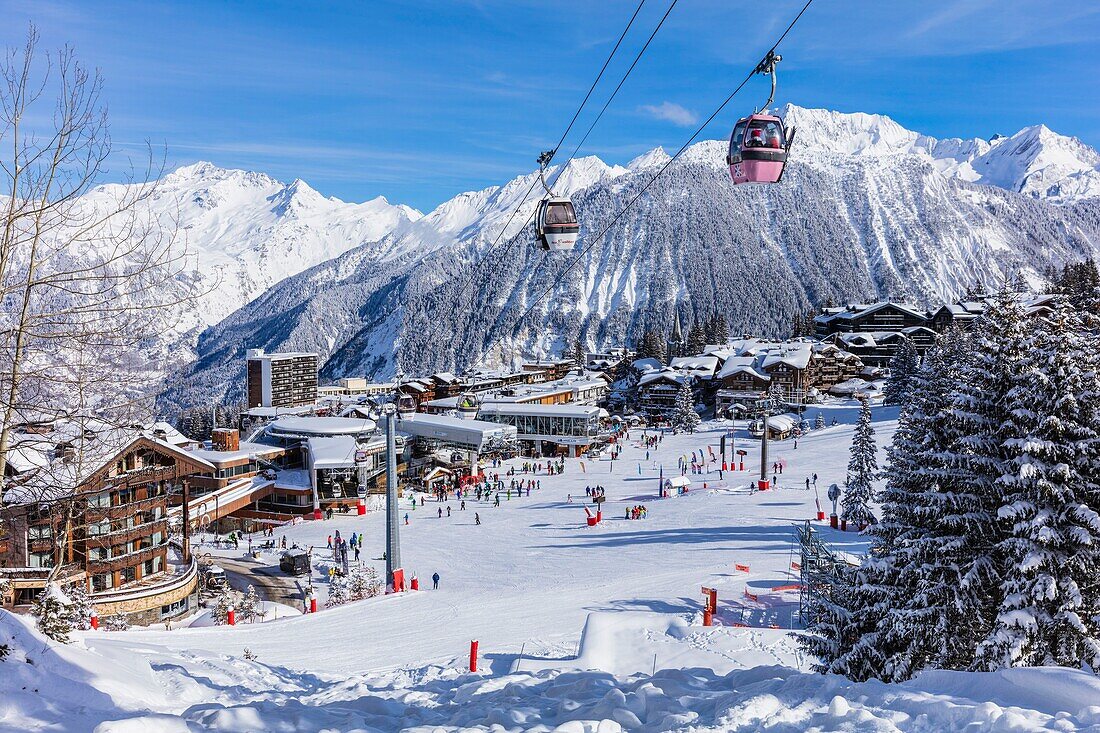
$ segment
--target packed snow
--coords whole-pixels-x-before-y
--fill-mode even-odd
[[[1100,681],[1087,673],[1047,667],[987,673],[926,672],[907,684],[853,683],[839,677],[813,674],[790,631],[798,596],[785,588],[795,581],[794,524],[814,517],[830,483],[843,483],[857,407],[823,408],[827,426],[798,440],[773,442],[771,459],[783,465],[777,489],[751,492],[760,454],[741,423],[736,430],[737,447],[747,449],[746,471],[693,473],[688,494],[657,499],[658,477],[679,475],[678,464],[693,453],[710,469],[726,424],[706,421],[694,434],[666,435],[647,457],[640,430],[631,430],[619,459],[567,459],[563,475],[519,474],[514,478],[537,481],[542,487],[500,501],[434,502],[402,501],[402,555],[406,573],[418,575],[423,590],[368,599],[309,615],[286,614],[264,624],[77,633],[68,647],[44,640],[25,618],[0,613],[0,643],[12,648],[0,679],[0,730],[133,731],[455,731],[825,731],[1100,730]],[[382,511],[280,528],[290,543],[314,547],[313,587],[324,593],[328,534],[364,533],[367,561],[381,570],[384,528]],[[606,488],[603,523],[589,528],[584,521],[585,486]],[[835,531],[814,521],[823,538],[840,550],[859,554],[867,545],[857,533]],[[873,425],[880,455],[896,428],[896,409],[875,408]],[[716,627],[703,627],[701,585],[718,589]],[[472,640],[480,641],[480,671],[468,673],[468,648]],[[647,519],[625,519],[627,509],[640,504],[648,509]],[[487,472],[504,472],[524,462],[517,458]],[[440,590],[430,590],[434,572],[440,575]]]

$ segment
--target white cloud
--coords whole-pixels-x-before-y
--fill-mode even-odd
[[[660,105],[644,105],[639,109],[643,112],[657,119],[668,121],[680,126],[690,126],[695,124],[698,119],[697,115],[691,111],[678,104],[667,101],[663,101]]]

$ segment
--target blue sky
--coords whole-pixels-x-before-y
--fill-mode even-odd
[[[556,141],[635,6],[635,1],[493,0],[316,2],[246,1],[131,2],[0,0],[0,39],[6,47],[21,44],[28,21],[37,24],[47,49],[70,43],[84,62],[101,68],[119,157],[139,149],[145,140],[166,145],[171,166],[200,160],[266,172],[285,181],[299,176],[323,193],[358,202],[380,194],[426,211],[460,191],[483,188],[532,169],[536,155]],[[911,129],[937,136],[990,136],[1040,122],[1100,147],[1100,3],[1003,0],[817,0],[783,45],[778,102],[888,114]],[[727,0],[681,0],[582,152],[620,163],[660,144],[674,150],[732,89],[802,2],[734,3]],[[596,90],[594,113],[663,13],[669,0],[648,0],[602,90]],[[761,78],[705,131],[708,137],[722,137],[736,117],[767,97]]]

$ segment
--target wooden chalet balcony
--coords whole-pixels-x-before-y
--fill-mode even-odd
[[[36,553],[40,553],[55,550],[54,540],[51,538],[44,538],[42,539],[32,539],[28,541],[28,545],[31,552]]]
[[[120,570],[127,567],[131,567],[163,554],[167,551],[167,544],[161,544],[111,558],[100,560],[88,560],[87,565],[87,572],[91,575]]]
[[[86,521],[90,523],[106,519],[118,519],[128,517],[136,512],[149,510],[159,505],[167,506],[167,495],[160,495],[141,500],[133,501],[109,507],[103,507],[89,506],[86,510]]]
[[[168,527],[167,516],[131,527],[125,527],[105,533],[86,536],[87,545],[98,547],[104,547],[126,542],[143,537],[150,536],[158,531],[167,533]]]

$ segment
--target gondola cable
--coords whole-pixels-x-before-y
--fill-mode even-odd
[[[763,62],[773,56],[778,47],[812,4],[814,0],[808,0],[768,51],[763,58],[722,102],[677,151],[646,183],[636,195],[622,207],[601,231],[588,242],[577,257],[558,273],[553,282],[534,299],[515,322],[511,329],[513,333],[544,297],[560,284],[561,278],[576,266],[585,256],[641,197],[652,185],[679,157],[698,137],[702,132],[724,109],[755,75]],[[496,339],[484,353],[490,354],[496,346],[502,345],[504,340],[503,336]]]
[[[647,0],[639,0],[638,4],[620,36],[616,42],[586,94],[555,147],[551,151],[550,160],[555,155],[567,136],[592,95],[595,89],[642,9]],[[519,211],[527,201],[539,180],[535,178],[528,189],[512,211],[508,219],[490,246],[471,268],[470,273],[463,285],[457,292],[455,297],[457,301],[462,298],[466,290],[473,281],[475,273],[479,266],[489,258]],[[512,244],[523,234],[527,226],[526,222],[518,233],[508,240],[508,247]]]

